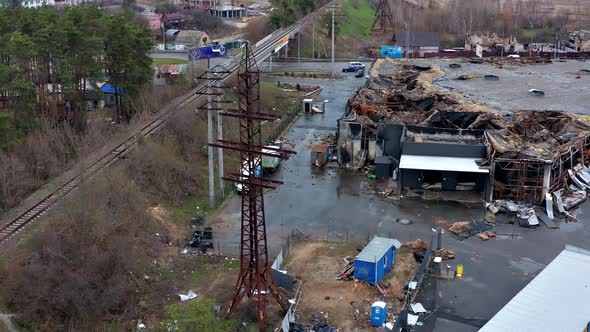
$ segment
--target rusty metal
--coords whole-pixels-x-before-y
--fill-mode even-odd
[[[245,295],[257,303],[257,311],[259,324],[262,330],[265,323],[265,310],[267,298],[269,294],[286,310],[287,305],[273,281],[267,249],[267,242],[263,190],[267,188],[274,189],[282,182],[255,177],[256,170],[260,167],[262,155],[269,155],[286,159],[295,151],[267,148],[262,145],[261,121],[269,116],[260,112],[260,73],[250,47],[247,42],[242,53],[238,76],[239,106],[238,112],[231,112],[231,116],[239,118],[239,142],[220,140],[210,145],[240,152],[240,173],[227,175],[225,180],[241,183],[243,187],[241,198],[240,272],[232,295],[229,302],[225,316],[230,315],[241,302]]]
[[[376,13],[375,19],[371,27],[371,31],[380,31],[384,32],[393,29],[393,17],[390,2],[390,0],[379,0]]]

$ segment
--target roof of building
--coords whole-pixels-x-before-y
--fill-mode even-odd
[[[434,32],[411,32],[401,31],[394,34],[394,40],[398,46],[405,47],[406,45],[409,47],[439,47],[440,45],[439,34]]]
[[[375,236],[369,243],[359,254],[356,258],[356,260],[367,262],[375,263],[379,261],[391,247],[400,248],[401,244],[398,240],[394,239],[379,237]]]
[[[221,11],[240,10],[246,10],[246,8],[237,6],[235,6],[224,4],[225,5],[218,6],[213,8],[214,10]]]
[[[176,13],[171,13],[162,15],[161,21],[165,23],[171,20],[181,20],[182,18],[182,14],[178,12]]]
[[[482,332],[509,331],[583,331],[590,320],[590,306],[588,302],[590,295],[590,251],[571,246],[568,246],[524,288],[509,302],[485,325],[478,331]]]
[[[208,37],[205,32],[196,30],[182,30],[177,34],[176,41],[175,39],[176,44],[181,44],[197,46],[204,42],[202,37]]]
[[[489,173],[489,169],[480,168],[476,162],[482,158],[445,157],[441,156],[434,156],[406,155],[402,154],[400,160],[399,168],[402,169],[428,170],[457,172],[474,173]]]

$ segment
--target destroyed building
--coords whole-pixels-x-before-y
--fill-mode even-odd
[[[550,111],[538,112],[522,111],[516,113],[512,120],[511,124],[500,130],[490,130],[486,132],[491,147],[490,158],[492,165],[493,198],[518,201],[529,200],[534,203],[542,201],[547,193],[551,193],[564,188],[568,189],[568,183],[577,181],[574,170],[578,164],[583,165],[588,158],[587,154],[590,149],[590,116]],[[579,184],[580,189],[585,189],[585,184]]]
[[[433,81],[445,74],[441,70],[429,66],[402,64],[389,59],[379,59],[371,70],[371,79],[349,102],[347,112],[339,121],[337,142],[338,160],[344,167],[356,170],[382,156],[391,157],[400,187],[440,190],[469,191],[481,193],[484,200],[510,200],[538,204],[545,199],[545,194],[563,190],[565,194],[590,187],[590,175],[577,174],[587,158],[590,147],[590,116],[551,111],[517,111],[507,124],[501,113],[434,85]]]
[[[524,45],[518,42],[516,38],[511,36],[503,38],[494,33],[490,33],[492,34],[469,35],[465,37],[465,51],[474,51],[478,45],[481,46],[483,51],[490,52],[502,52],[511,53],[516,52],[516,53],[524,51]]]

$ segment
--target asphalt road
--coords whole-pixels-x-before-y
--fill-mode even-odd
[[[301,232],[313,239],[364,242],[375,235],[390,236],[403,242],[419,238],[431,241],[434,216],[450,222],[475,220],[483,216],[483,206],[467,206],[461,203],[443,202],[426,202],[421,200],[403,199],[397,203],[368,195],[363,189],[372,180],[360,175],[353,175],[331,169],[319,170],[311,166],[309,147],[323,134],[334,134],[336,127],[336,121],[343,114],[347,100],[364,81],[347,74],[345,80],[291,80],[306,84],[316,84],[324,87],[319,99],[330,99],[325,115],[302,115],[285,137],[294,144],[297,155],[283,163],[274,177],[285,182],[278,190],[269,192],[265,196],[266,218],[270,253],[273,258],[290,232]],[[517,240],[502,236],[485,242],[474,237],[460,242],[447,234],[443,235],[443,247],[453,250],[458,256],[448,264],[464,264],[464,278],[455,281],[426,280],[424,295],[420,298],[427,310],[437,310],[424,323],[419,331],[474,331],[488,320],[561,251],[566,243],[590,249],[590,220],[587,216],[590,206],[586,204],[577,212],[578,222],[563,224],[559,230],[551,230],[542,225],[536,229],[525,229],[516,225],[500,224],[493,230],[501,234],[516,234]],[[230,198],[223,210],[214,218],[216,237],[224,254],[239,255],[240,196]],[[322,63],[317,65],[324,70],[340,71],[341,64],[334,65]],[[286,68],[274,67],[278,70],[297,70],[290,63]],[[412,223],[408,225],[396,221],[403,218],[409,219]],[[304,64],[299,70],[313,68],[313,64]],[[281,82],[288,82],[287,78],[281,77]]]

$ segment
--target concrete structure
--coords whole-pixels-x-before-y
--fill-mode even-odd
[[[212,15],[217,17],[226,19],[231,18],[242,18],[247,16],[247,9],[243,7],[234,6],[230,5],[222,5],[212,8],[210,8],[209,11]]]
[[[394,33],[393,41],[397,47],[401,47],[404,51],[404,55],[408,52],[413,53],[419,53],[421,57],[426,53],[438,53],[440,48],[439,34],[434,32],[414,32],[403,31]]]
[[[590,296],[590,251],[572,246],[566,245],[565,249],[548,265],[523,289],[480,329],[479,332],[530,331],[584,331],[590,321],[590,307],[588,303]]]
[[[384,276],[391,268],[395,261],[395,250],[401,246],[401,244],[398,240],[380,237],[375,236],[369,243],[359,254],[355,259],[354,268],[354,277],[374,285],[381,281]]]
[[[401,139],[401,149],[399,169],[400,173],[400,185],[407,188],[430,189],[453,191],[474,191],[479,192],[488,191],[489,182],[489,168],[481,167],[476,163],[486,157],[486,142],[483,130],[461,130],[406,126]]]

